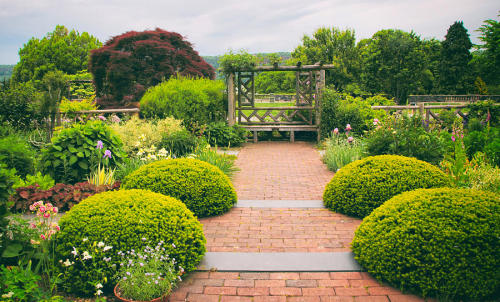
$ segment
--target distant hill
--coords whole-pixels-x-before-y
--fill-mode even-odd
[[[15,65],[0,65],[0,81],[10,78],[12,75],[13,69]]]

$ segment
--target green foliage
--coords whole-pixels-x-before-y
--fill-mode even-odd
[[[14,190],[20,187],[34,186],[33,185],[37,184],[41,190],[47,190],[54,186],[55,182],[50,175],[44,175],[43,176],[41,172],[38,172],[34,175],[29,175],[31,174],[26,175],[26,179],[19,182],[14,186]]]
[[[347,85],[353,82],[358,77],[361,65],[359,48],[356,47],[356,40],[354,30],[348,29],[344,30],[340,30],[334,27],[331,28],[321,27],[310,37],[306,35],[302,38],[302,45],[299,45],[292,53],[292,58],[305,64],[315,64],[319,62],[323,64],[333,64],[335,68],[326,71],[328,84],[333,84],[337,90],[343,91]]]
[[[344,94],[340,94],[334,90],[330,89],[325,89],[323,96],[323,101],[321,104],[321,123],[320,128],[322,137],[328,137],[332,130],[336,128],[343,129],[350,123],[353,132],[359,135],[372,128],[374,118],[381,119],[387,115],[384,110],[372,110],[370,106],[379,105],[394,105],[393,101],[379,95],[364,99],[360,97],[354,97]]]
[[[448,94],[464,94],[472,92],[474,91],[473,85],[474,79],[470,71],[469,63],[472,58],[470,51],[472,45],[467,30],[463,25],[463,21],[453,23],[449,28],[442,45],[441,56],[439,71],[439,84],[441,89],[441,93]]]
[[[226,74],[237,70],[244,69],[251,69],[257,65],[257,57],[254,56],[243,50],[238,51],[240,52],[234,53],[231,49],[229,52],[220,57],[218,62],[220,67],[219,67],[222,72]]]
[[[342,138],[339,134],[335,134],[328,138],[325,143],[326,145],[325,153],[321,160],[327,165],[329,170],[335,172],[344,166],[363,157],[363,145],[359,139],[353,139],[350,143],[346,138]]]
[[[479,29],[482,35],[478,38],[485,44],[480,45],[481,50],[479,58],[479,68],[481,76],[487,83],[489,87],[494,87],[500,85],[500,69],[497,67],[500,66],[500,49],[498,41],[500,40],[500,21],[490,19],[484,21],[484,24]]]
[[[74,118],[75,116],[75,112],[81,111],[92,110],[96,110],[97,106],[93,100],[93,98],[84,99],[80,101],[71,101],[65,98],[63,98],[59,106],[59,110],[61,113],[65,113],[65,117],[70,118]]]
[[[213,146],[221,146],[225,147],[232,146],[239,146],[244,143],[248,133],[248,131],[243,128],[236,125],[232,126],[228,126],[226,122],[221,121],[219,122],[215,122],[208,124],[204,134],[207,139],[209,144]]]
[[[101,42],[96,38],[86,32],[80,33],[74,30],[70,31],[63,26],[57,25],[54,31],[49,33],[41,39],[31,38],[19,51],[20,60],[14,68],[12,79],[16,82],[40,81],[48,71],[52,71],[59,70],[67,74],[74,74],[87,68],[89,55],[89,51],[97,48],[101,46]]]
[[[478,119],[485,124],[489,122],[491,126],[496,126],[500,125],[500,106],[496,105],[494,101],[490,100],[484,101],[479,101],[469,104],[467,108],[468,108],[469,112],[468,119]]]
[[[92,74],[85,70],[81,70],[76,74],[68,76],[70,83],[70,94],[72,98],[83,99],[89,99],[95,96],[95,90],[92,82],[81,82],[84,81],[93,81]]]
[[[274,72],[270,72],[262,72],[256,75],[254,80],[255,82],[255,89],[257,93],[264,93],[266,94],[271,93],[294,93],[296,89],[295,72],[286,72],[282,71]]]
[[[48,174],[57,182],[73,183],[84,180],[92,168],[93,160],[98,156],[96,148],[98,140],[102,141],[105,149],[110,150],[112,155],[109,163],[111,167],[115,167],[126,155],[122,149],[122,143],[116,134],[106,125],[100,121],[89,121],[85,124],[75,124],[70,128],[63,129],[56,133],[52,140],[52,143],[42,150],[42,157],[41,162],[43,173]]]
[[[187,130],[183,129],[183,130],[166,135],[162,139],[159,144],[159,148],[165,148],[169,153],[173,157],[182,157],[193,153],[198,145],[198,138],[196,137]]]
[[[95,279],[96,273],[103,275],[102,284],[108,290],[114,285],[113,278],[113,264],[119,267],[123,259],[117,255],[118,251],[124,252],[132,250],[141,251],[151,242],[163,242],[166,253],[188,272],[194,270],[205,252],[205,246],[206,242],[201,225],[183,203],[171,197],[143,190],[122,190],[118,191],[100,193],[86,199],[74,207],[61,218],[60,222],[61,230],[57,237],[56,253],[62,261],[75,259],[72,253],[73,247],[81,254],[85,251],[89,251],[88,242],[102,242],[109,246],[113,246],[109,261],[97,257],[87,260],[92,262],[78,261],[65,269],[64,282],[66,291],[78,294],[92,295],[95,291]]]
[[[41,121],[41,119],[38,106],[34,101],[36,97],[36,92],[34,87],[29,83],[12,84],[12,83],[0,91],[0,108],[8,108],[8,110],[0,110],[0,122],[5,122],[17,129],[29,129]]]
[[[24,178],[28,174],[33,173],[34,169],[34,163],[35,153],[33,149],[28,145],[28,143],[18,136],[14,134],[15,135],[10,135],[4,138],[0,138],[0,161],[5,163],[8,168],[15,168],[18,174]]]
[[[134,115],[132,118],[123,123],[115,123],[110,125],[110,128],[115,131],[120,138],[124,145],[123,148],[131,156],[136,154],[140,147],[149,147],[153,145],[157,146],[161,141],[163,136],[167,136],[177,132],[182,131],[183,127],[181,125],[182,121],[169,117],[159,120],[154,121],[145,119],[141,119]]]
[[[198,218],[217,215],[227,212],[236,203],[237,199],[235,190],[229,178],[217,168],[205,162],[194,159],[174,159],[172,160],[162,160],[143,166],[125,178],[121,188],[128,189],[145,189],[160,193],[177,198],[183,202]]]
[[[217,149],[214,150],[210,148],[201,148],[195,152],[196,159],[206,162],[218,168],[226,175],[230,178],[232,178],[233,174],[239,170],[234,164],[235,156],[231,155],[221,154],[217,152]]]
[[[392,154],[413,157],[434,164],[438,164],[443,158],[445,151],[445,144],[442,139],[439,132],[431,129],[427,130],[424,128],[422,117],[417,115],[412,116],[402,115],[388,117],[381,122],[379,126],[374,129],[367,135],[366,146],[367,155],[373,155]]]
[[[182,120],[186,123],[197,122],[202,124],[206,124],[213,121],[221,120],[225,117],[226,111],[226,103],[224,95],[224,83],[220,81],[215,81],[203,78],[195,79],[190,78],[176,77],[151,88],[145,93],[140,102],[141,114],[147,118],[165,118],[170,116]]]
[[[115,172],[115,176],[117,180],[122,181],[125,177],[133,172],[139,168],[143,165],[147,163],[147,162],[138,158],[132,157],[127,157],[120,163],[118,163]]]
[[[489,191],[499,194],[500,192],[500,168],[491,165],[484,161],[484,160],[480,162],[476,160],[477,154],[476,157],[471,161],[470,166],[467,171],[468,181],[468,186],[473,189]]]
[[[326,207],[334,211],[356,217],[366,217],[375,209],[394,196],[403,192],[423,188],[444,187],[450,184],[447,176],[436,167],[428,163],[411,158],[393,155],[381,155],[368,157],[349,164],[338,171],[327,185],[323,195],[323,200]]]
[[[487,157],[489,162],[493,165],[500,166],[500,127],[486,127],[481,131],[472,131],[465,135],[464,140],[466,150],[468,158],[472,159],[474,155],[478,152],[484,152]]]
[[[15,175],[15,170],[13,169],[8,170],[4,164],[0,162],[0,253],[0,259],[3,261],[2,257],[3,253],[7,247],[7,229],[9,222],[7,219],[8,214],[8,202],[9,196],[13,193],[12,186],[14,185]]]
[[[408,33],[401,30],[388,29],[386,30],[381,30],[374,34],[371,39],[361,41],[357,46],[361,48],[362,64],[361,82],[367,92],[389,94],[395,98],[398,103],[402,104],[406,103],[407,98],[410,93],[418,92],[422,85],[422,80],[424,76],[428,71],[426,61],[426,54],[423,48],[422,40],[413,32]]]
[[[10,296],[8,301],[21,301],[32,302],[39,301],[44,297],[44,293],[37,283],[41,281],[41,277],[31,270],[31,263],[26,267],[13,266],[9,268],[2,265],[0,275],[0,284],[3,284],[0,288],[0,296],[6,295]]]
[[[463,189],[439,188],[437,189],[423,189],[403,193],[388,201],[365,218],[356,232],[352,245],[356,260],[371,274],[376,278],[403,290],[413,292],[424,297],[434,297],[444,301],[488,301],[499,297],[500,277],[498,269],[500,265],[500,250],[497,245],[500,234],[500,199],[495,193]]]

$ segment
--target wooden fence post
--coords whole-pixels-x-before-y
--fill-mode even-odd
[[[228,77],[227,83],[228,89],[228,125],[232,127],[235,123],[235,101],[234,80],[234,74],[235,73],[231,72]]]

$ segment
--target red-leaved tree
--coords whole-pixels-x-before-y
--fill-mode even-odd
[[[202,59],[193,48],[191,43],[187,41],[178,33],[170,32],[157,28],[156,30],[139,32],[131,31],[112,38],[101,48],[91,51],[89,63],[89,71],[93,74],[97,97],[97,101],[100,106],[106,108],[131,107],[133,103],[138,102],[148,87],[154,86],[176,74],[186,76],[205,77],[214,79],[215,75],[214,68]]]

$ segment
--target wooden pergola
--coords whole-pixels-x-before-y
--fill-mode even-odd
[[[294,133],[297,131],[313,131],[317,132],[317,140],[320,141],[320,131],[319,127],[321,120],[320,106],[323,95],[323,90],[325,86],[325,70],[334,68],[334,65],[307,65],[301,66],[300,64],[296,66],[259,66],[251,68],[235,70],[229,73],[227,78],[228,92],[228,124],[231,126],[237,124],[250,131],[253,132],[254,142],[257,142],[257,131],[286,131],[290,132],[290,141],[294,142]],[[295,106],[271,107],[257,107],[255,104],[255,82],[254,84],[255,73],[266,71],[296,71],[296,83]]]

